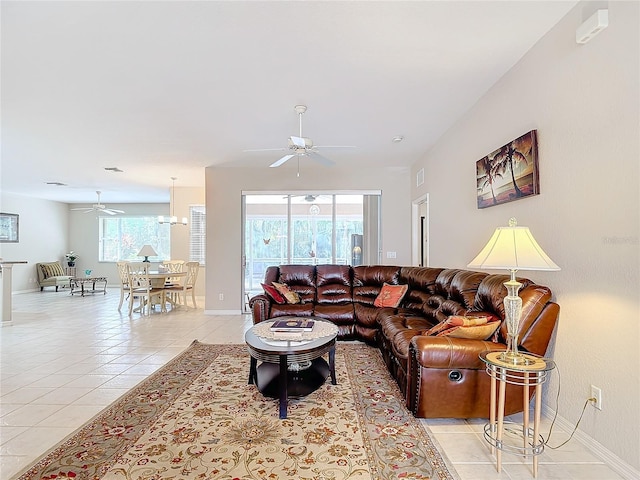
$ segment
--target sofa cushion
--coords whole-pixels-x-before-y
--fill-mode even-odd
[[[357,266],[353,268],[353,301],[372,306],[384,283],[393,285],[397,285],[400,271],[400,267],[388,266]]]
[[[331,305],[344,304],[352,304],[351,269],[348,265],[318,265],[316,268],[316,303],[320,305],[333,304]]]
[[[291,291],[297,293],[303,303],[314,303],[316,299],[315,266],[311,265],[283,265],[279,267],[279,277],[273,281],[287,285]]]
[[[312,303],[296,304],[290,304],[272,304],[270,311],[270,318],[274,318],[287,315],[292,316],[299,316],[303,317],[308,316],[313,316],[313,310],[314,306]]]
[[[263,284],[261,284],[266,295],[267,295],[274,301],[278,304],[282,304],[286,303],[286,299],[283,296],[274,286],[262,283]]]
[[[500,325],[500,321],[496,317],[490,316],[452,316],[425,332],[425,335],[448,336],[459,338],[464,338],[482,340],[488,340],[496,331]]]
[[[59,262],[52,262],[50,263],[41,263],[40,266],[43,277],[45,279],[52,277],[60,276],[64,276],[65,274],[61,265]]]
[[[397,308],[408,289],[408,285],[391,285],[384,283],[380,292],[374,302],[374,306],[379,307],[390,307]]]
[[[297,304],[301,303],[301,300],[299,294],[291,290],[286,284],[275,282],[273,282],[273,286],[281,295],[286,301],[286,303],[293,304]]]

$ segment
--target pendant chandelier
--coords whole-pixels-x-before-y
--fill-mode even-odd
[[[175,197],[175,183],[176,177],[171,177],[172,181],[171,207],[171,216],[167,218],[168,217],[162,216],[162,215],[158,217],[158,221],[160,224],[169,223],[171,226],[176,225],[187,225],[188,221],[186,217],[182,217],[182,219],[179,223],[177,218],[174,213]]]

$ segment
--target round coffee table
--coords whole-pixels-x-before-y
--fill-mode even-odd
[[[246,332],[245,339],[251,357],[249,379],[249,384],[255,384],[263,395],[279,399],[279,417],[283,419],[287,418],[288,397],[303,397],[318,389],[330,374],[332,384],[336,385],[335,364],[335,346],[338,329],[332,322],[313,317],[303,317],[316,322],[311,332],[279,333],[270,331],[270,327],[274,320],[265,321],[255,325]],[[328,363],[322,357],[328,353]],[[296,317],[279,317],[279,320]],[[259,366],[258,361],[262,362]]]

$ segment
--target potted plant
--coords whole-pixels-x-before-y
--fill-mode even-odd
[[[67,263],[69,267],[73,267],[75,266],[75,262],[78,257],[79,256],[72,251],[68,252],[70,253],[65,254],[65,257],[67,261]]]

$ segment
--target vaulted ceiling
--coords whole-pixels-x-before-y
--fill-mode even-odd
[[[303,118],[304,134],[318,145],[353,145],[358,148],[323,150],[323,155],[344,166],[410,166],[424,155],[444,133],[554,25],[577,1],[459,1],[307,2],[191,1],[33,2],[3,1],[1,5],[1,182],[3,191],[71,203],[95,201],[95,191],[101,189],[103,202],[168,202],[171,177],[177,177],[176,186],[203,186],[206,165],[239,166],[266,169],[283,152],[243,152],[247,149],[287,147],[287,137],[298,134],[297,103],[309,106]],[[393,143],[394,136],[404,136],[403,142]],[[58,181],[66,186],[46,185]],[[106,171],[117,166],[122,172]]]

